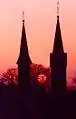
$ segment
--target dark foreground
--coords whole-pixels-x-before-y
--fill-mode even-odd
[[[12,85],[8,86],[5,86],[1,85],[0,88],[0,119],[76,119],[76,91],[70,91],[64,94],[60,95],[51,93],[52,92],[46,93],[44,93],[43,90],[35,90],[32,88],[29,89],[29,91],[27,91],[18,87]]]

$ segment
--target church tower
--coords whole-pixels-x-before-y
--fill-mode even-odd
[[[52,80],[51,78],[52,82],[51,80],[52,85],[52,89],[53,91],[62,93],[63,92],[66,90],[66,74],[67,60],[67,55],[68,54],[64,53],[64,50],[62,40],[61,31],[60,27],[59,14],[59,7],[58,5],[57,8],[57,20],[56,29],[54,42],[53,51],[50,55],[50,62],[51,72],[51,76]],[[57,4],[59,5],[59,3]]]
[[[25,26],[24,22],[25,24],[24,16],[24,12],[23,14],[22,27],[22,34],[21,39],[20,52],[19,57],[17,61],[18,67],[18,78],[19,84],[23,87],[28,87],[30,82],[30,65],[32,62],[29,55],[27,41],[25,30]]]

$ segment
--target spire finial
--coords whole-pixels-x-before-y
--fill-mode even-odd
[[[24,24],[25,19],[24,21],[24,11],[22,11],[22,21]]]
[[[59,18],[59,1],[57,1],[57,18]]]

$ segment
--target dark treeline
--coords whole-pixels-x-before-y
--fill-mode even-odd
[[[76,91],[71,91],[73,90],[67,91],[64,95],[58,94],[56,92],[56,94],[51,91],[50,91],[47,93],[45,93],[43,88],[41,87],[37,88],[39,89],[33,89],[35,88],[31,87],[27,90],[22,88],[18,86],[12,85],[4,86],[3,84],[1,85],[0,86],[0,119],[76,119]]]

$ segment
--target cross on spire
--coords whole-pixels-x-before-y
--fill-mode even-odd
[[[57,1],[57,18],[59,18],[59,1]]]
[[[24,17],[24,11],[22,11],[22,20],[23,24],[25,20]]]

